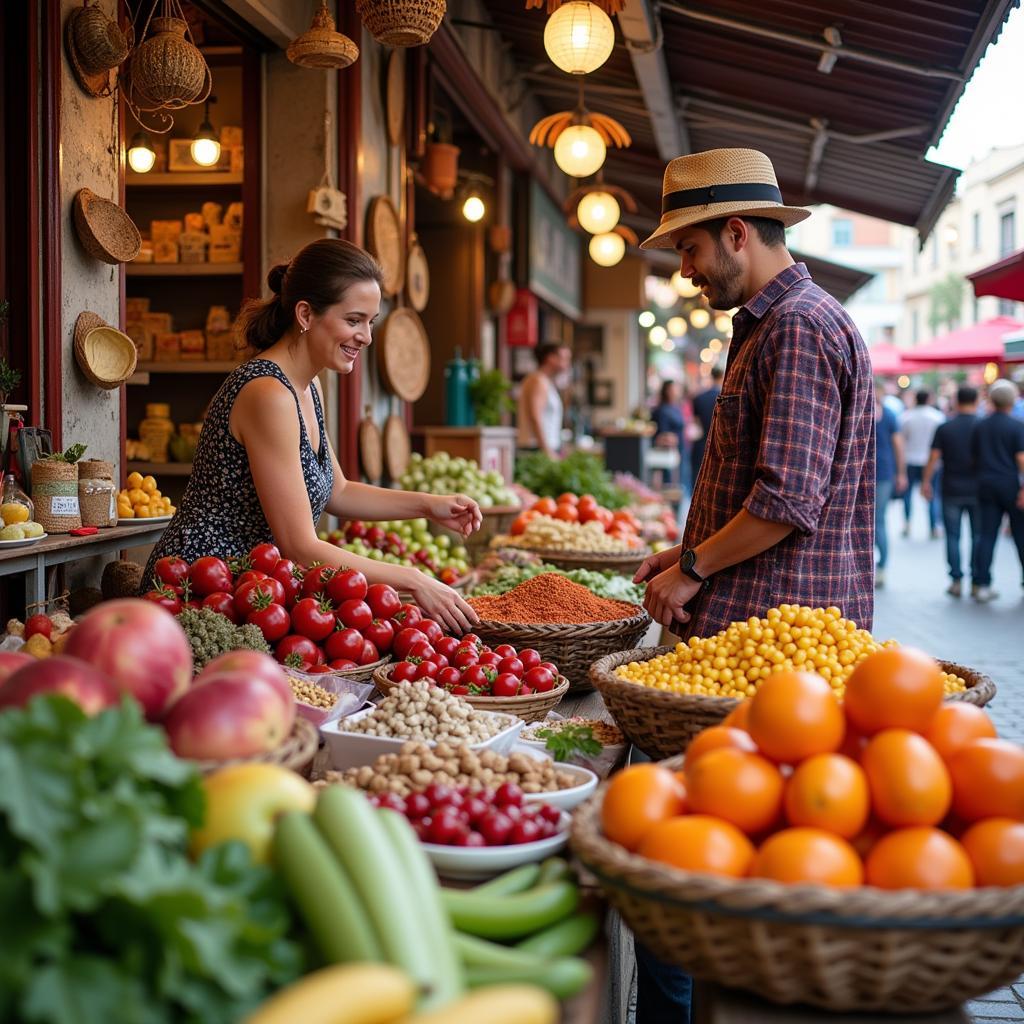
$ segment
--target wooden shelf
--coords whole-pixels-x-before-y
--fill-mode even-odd
[[[192,277],[241,276],[244,269],[242,262],[237,263],[196,263],[192,264],[178,263],[159,264],[155,263],[128,263],[125,268],[127,277]]]
[[[130,187],[195,187],[240,186],[243,182],[242,174],[227,172],[167,172],[139,174],[128,172],[125,178],[126,185]]]
[[[139,362],[135,371],[153,374],[171,374],[192,373],[227,374],[242,364],[238,362],[204,360],[186,361],[171,361]]]
[[[158,478],[162,476],[189,476],[192,471],[192,463],[177,463],[173,462],[161,463],[138,461],[126,461],[127,473],[138,472],[144,475],[152,475]]]

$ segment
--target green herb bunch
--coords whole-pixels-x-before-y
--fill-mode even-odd
[[[192,649],[195,668],[197,672],[220,654],[235,650],[246,649],[270,653],[270,649],[260,629],[252,624],[237,626],[225,616],[208,608],[187,608],[176,617],[185,632]]]
[[[628,497],[625,492],[614,484],[611,475],[597,456],[578,450],[562,460],[552,460],[539,451],[516,459],[515,481],[540,497],[557,497],[566,492],[578,495],[590,494],[603,506],[612,509],[620,508],[628,504]]]
[[[41,461],[46,461],[59,462],[73,464],[79,461],[87,449],[87,446],[82,444],[75,444],[60,452],[56,452],[43,456]]]
[[[0,963],[0,1020],[53,1024],[178,1024],[217,1024],[241,1018],[271,991],[297,977],[304,966],[301,951],[287,936],[291,923],[284,895],[271,870],[252,863],[246,846],[234,842],[210,850],[195,864],[186,857],[188,829],[201,823],[205,812],[203,791],[195,767],[173,756],[160,729],[146,724],[134,700],[91,717],[63,696],[46,695],[0,714],[0,843],[0,931],[4,935]]]
[[[599,755],[603,749],[603,745],[595,738],[591,727],[570,724],[558,729],[539,729],[534,734],[537,738],[545,740],[545,748],[550,750],[556,761],[569,761],[576,753],[592,757]]]
[[[484,426],[497,426],[501,424],[502,416],[516,407],[511,397],[511,381],[499,370],[483,371],[469,386],[470,395],[477,424]]]

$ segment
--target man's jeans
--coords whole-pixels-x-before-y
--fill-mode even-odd
[[[692,994],[692,978],[681,969],[662,963],[637,940],[635,944],[635,955],[637,966],[637,989],[636,1024],[689,1024]]]
[[[921,485],[924,467],[908,464],[906,468],[907,474],[907,487],[903,495],[905,523],[909,525],[912,515],[912,495],[915,485]],[[929,526],[932,531],[936,530],[940,521],[939,480],[937,476],[933,481],[934,492],[932,500],[928,502]]]
[[[888,542],[886,526],[886,513],[894,492],[894,479],[876,481],[875,504],[875,544],[878,550],[878,557],[877,568],[882,569],[886,567],[888,552]]]
[[[979,486],[980,537],[979,544],[979,573],[974,582],[986,587],[991,585],[991,570],[997,538],[1004,513],[1008,515],[1012,534],[1024,574],[1024,511],[1015,507],[1019,486],[1015,478],[1009,477],[1004,481],[983,481]]]
[[[948,498],[944,497],[942,501],[943,521],[946,538],[946,551],[950,577],[954,581],[960,581],[963,576],[960,545],[962,517],[966,513],[969,525],[971,580],[977,585],[982,574],[980,559],[981,551],[979,540],[979,516],[977,500],[972,498]]]

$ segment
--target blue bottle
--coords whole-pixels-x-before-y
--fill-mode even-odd
[[[471,424],[471,408],[469,394],[469,365],[461,356],[460,348],[456,346],[454,358],[445,364],[445,420],[447,426],[466,426]]]

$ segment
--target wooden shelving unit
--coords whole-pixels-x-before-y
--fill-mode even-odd
[[[158,478],[162,476],[189,476],[192,471],[192,463],[179,463],[171,462],[163,463],[139,461],[126,461],[127,473],[138,472],[143,475],[152,475]]]
[[[243,181],[242,175],[228,172],[168,172],[139,174],[128,172],[125,177],[126,185],[134,187],[158,187],[163,188],[183,186],[202,186],[206,187],[239,186]]]
[[[125,269],[127,277],[214,277],[241,276],[244,271],[244,264],[238,263],[128,263]]]

